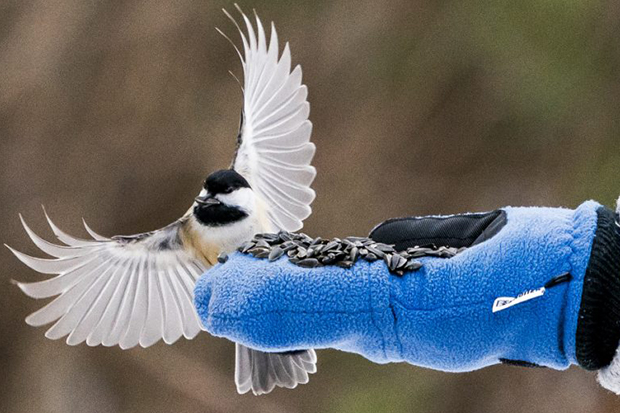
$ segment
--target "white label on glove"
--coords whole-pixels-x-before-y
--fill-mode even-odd
[[[531,290],[524,292],[520,294],[516,297],[499,297],[495,299],[493,304],[492,311],[493,313],[504,310],[510,307],[538,297],[543,296],[546,290],[544,286],[540,288],[535,290]]]

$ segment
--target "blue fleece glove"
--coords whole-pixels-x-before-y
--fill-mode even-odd
[[[425,257],[421,268],[399,277],[389,272],[383,261],[369,262],[359,260],[350,270],[332,266],[309,269],[293,265],[285,256],[274,262],[239,253],[232,254],[225,264],[215,266],[199,279],[195,291],[195,305],[205,328],[211,333],[263,351],[282,351],[311,348],[333,348],[356,353],[378,363],[403,361],[445,371],[469,371],[504,361],[563,369],[578,363],[587,368],[598,369],[610,363],[618,343],[615,337],[610,341],[611,354],[602,356],[604,360],[592,360],[601,354],[598,344],[577,344],[578,336],[586,337],[583,341],[597,342],[599,308],[593,305],[580,313],[584,284],[601,214],[613,212],[589,200],[575,210],[556,208],[503,208],[502,217],[489,224],[493,231],[482,231],[469,247],[452,258]],[[401,226],[394,243],[406,242]],[[387,221],[380,229],[395,225],[395,221]],[[578,319],[584,319],[583,326],[578,333]],[[600,280],[591,275],[592,286]],[[610,255],[606,243],[603,255]],[[459,237],[450,242],[462,242]],[[618,254],[613,261],[620,262]]]

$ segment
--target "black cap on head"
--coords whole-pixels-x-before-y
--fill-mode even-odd
[[[231,169],[227,170],[219,170],[212,173],[205,179],[204,187],[210,194],[222,194],[229,193],[238,188],[250,188],[250,186],[246,179],[234,170]]]

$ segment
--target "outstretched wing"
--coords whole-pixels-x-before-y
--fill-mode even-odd
[[[253,394],[258,395],[270,393],[276,387],[295,388],[299,384],[306,384],[309,380],[309,375],[317,371],[316,363],[317,357],[314,349],[280,353],[268,353],[251,349],[236,343],[236,363],[235,380],[237,388],[239,394],[245,394],[251,390]]]
[[[268,45],[263,25],[256,15],[256,33],[249,18],[241,13],[248,32],[247,37],[238,25],[243,45],[243,55],[237,50],[241,59],[244,73],[244,102],[236,155],[231,167],[247,179],[255,192],[267,205],[269,220],[274,230],[296,231],[302,227],[302,221],[311,214],[310,205],[316,196],[310,186],[316,175],[315,168],[310,165],[316,148],[310,141],[312,125],[308,119],[309,107],[307,100],[307,87],[302,84],[302,67],[296,66],[291,72],[291,58],[288,42],[280,57],[277,33],[272,22],[271,33]],[[235,22],[233,18],[225,12]]]
[[[157,231],[126,237],[105,238],[95,233],[84,223],[93,240],[77,239],[63,232],[45,214],[54,233],[66,246],[53,244],[41,238],[30,229],[20,215],[24,228],[37,247],[55,259],[45,259],[32,257],[10,248],[17,258],[34,270],[44,274],[56,274],[54,278],[32,283],[17,283],[24,293],[33,298],[45,298],[57,296],[54,300],[25,319],[31,326],[40,326],[55,322],[46,333],[46,338],[57,339],[66,336],[68,345],[74,345],[84,342],[91,346],[101,345],[108,346],[119,345],[122,349],[137,346],[147,347],[162,339],[169,344],[184,336],[189,339],[195,337],[202,328],[193,306],[193,288],[196,280],[208,267],[183,248],[182,232],[183,219]]]

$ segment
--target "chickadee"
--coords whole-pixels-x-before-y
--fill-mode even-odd
[[[90,346],[148,347],[162,339],[169,345],[183,336],[190,340],[203,329],[193,305],[193,289],[198,277],[216,263],[219,253],[231,253],[257,233],[300,230],[303,220],[310,215],[315,193],[310,187],[317,173],[310,164],[316,147],[309,141],[313,124],[308,119],[307,87],[301,83],[302,72],[299,65],[292,70],[288,42],[280,55],[276,31],[272,22],[269,43],[260,19],[256,16],[256,31],[247,16],[239,9],[248,31],[247,37],[231,16],[224,11],[240,31],[244,55],[235,47],[242,63],[244,75],[243,108],[236,152],[231,169],[216,171],[208,176],[201,191],[185,215],[168,226],[152,232],[128,236],[102,237],[83,224],[93,240],[77,239],[63,232],[45,215],[54,233],[66,246],[52,244],[36,235],[19,215],[23,225],[35,245],[55,259],[35,258],[10,249],[25,264],[38,272],[57,276],[40,282],[18,284],[22,291],[32,298],[58,297],[25,319],[29,325],[40,326],[55,322],[45,335],[52,340],[67,336],[67,344],[74,345],[85,342]],[[235,380],[238,392],[269,393],[275,386],[291,388],[308,381],[308,374],[316,372],[316,355],[313,349],[282,353],[264,353],[236,343],[236,365]]]

